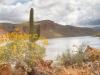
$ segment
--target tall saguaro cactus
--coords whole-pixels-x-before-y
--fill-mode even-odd
[[[35,42],[37,39],[38,41],[38,39],[40,36],[40,23],[37,28],[37,33],[38,37],[36,39],[34,36],[34,11],[32,7],[30,10],[30,12],[29,25],[30,26],[29,33],[31,35],[29,40],[32,42]]]
[[[30,41],[32,41],[34,33],[34,11],[32,7],[30,10],[30,17],[29,21],[30,29],[29,33],[31,34]]]

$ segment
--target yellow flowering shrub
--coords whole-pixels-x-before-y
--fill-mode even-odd
[[[35,42],[31,42],[30,43],[29,38],[31,35],[29,34],[21,33],[17,27],[16,30],[16,31],[5,35],[5,38],[0,40],[0,43],[7,42],[7,44],[3,46],[0,46],[0,62],[1,64],[8,63],[12,64],[13,63],[19,62],[23,63],[25,69],[30,71],[32,69],[30,68],[34,66],[39,62],[39,58],[43,58],[45,55],[45,46],[48,42],[48,40],[46,38],[42,37],[41,37],[37,40],[41,40],[42,41],[42,45],[39,45],[39,44]],[[39,36],[36,34],[33,36],[37,38]]]

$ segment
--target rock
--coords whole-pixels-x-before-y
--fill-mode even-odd
[[[32,71],[28,72],[27,71],[27,75],[38,75],[36,72],[36,71],[33,67]]]
[[[14,75],[26,75],[26,74],[25,70],[20,67],[16,69],[15,70]]]
[[[90,62],[94,62],[96,60],[100,60],[100,50],[96,48],[93,48],[88,45],[86,51],[85,51],[83,56],[83,60],[85,63]]]
[[[50,65],[54,62],[51,60],[46,60],[40,59],[40,61],[38,65],[38,66],[35,67],[35,69],[38,75],[52,75],[52,74],[54,70],[52,66]]]
[[[51,64],[53,63],[53,60],[45,60],[41,59],[40,62],[41,65],[45,67],[48,67],[50,70],[52,68]]]
[[[3,64],[1,65],[0,66],[0,75],[13,75],[13,72],[11,66],[7,64]]]

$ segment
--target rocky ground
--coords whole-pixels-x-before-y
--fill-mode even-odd
[[[62,65],[55,65],[51,66],[53,62],[52,60],[44,60],[42,59],[39,64],[35,67],[33,72],[29,74],[32,75],[100,75],[100,50],[95,48],[93,48],[89,46],[87,46],[87,48],[85,52],[84,51],[84,56],[83,61],[81,65],[76,64],[70,65],[66,67]],[[11,66],[7,64],[2,64],[4,65],[0,65],[0,75],[27,75],[27,74],[24,69],[20,67],[16,69],[11,67]]]

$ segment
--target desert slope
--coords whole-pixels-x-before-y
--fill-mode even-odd
[[[38,23],[39,24],[41,25],[41,36],[44,36],[48,38],[53,38],[64,37],[79,36],[85,36],[89,35],[87,36],[92,35],[97,33],[100,31],[95,30],[92,28],[75,27],[73,26],[67,25],[63,26],[65,25],[61,25],[49,20],[41,20],[43,21],[39,21],[35,22],[35,27],[34,25],[35,30],[33,31],[36,31]],[[29,23],[27,22],[19,24],[4,23],[0,23],[0,29],[2,29],[6,31],[6,32],[10,32],[15,31],[13,30],[17,27],[19,27],[22,32],[29,33]]]

